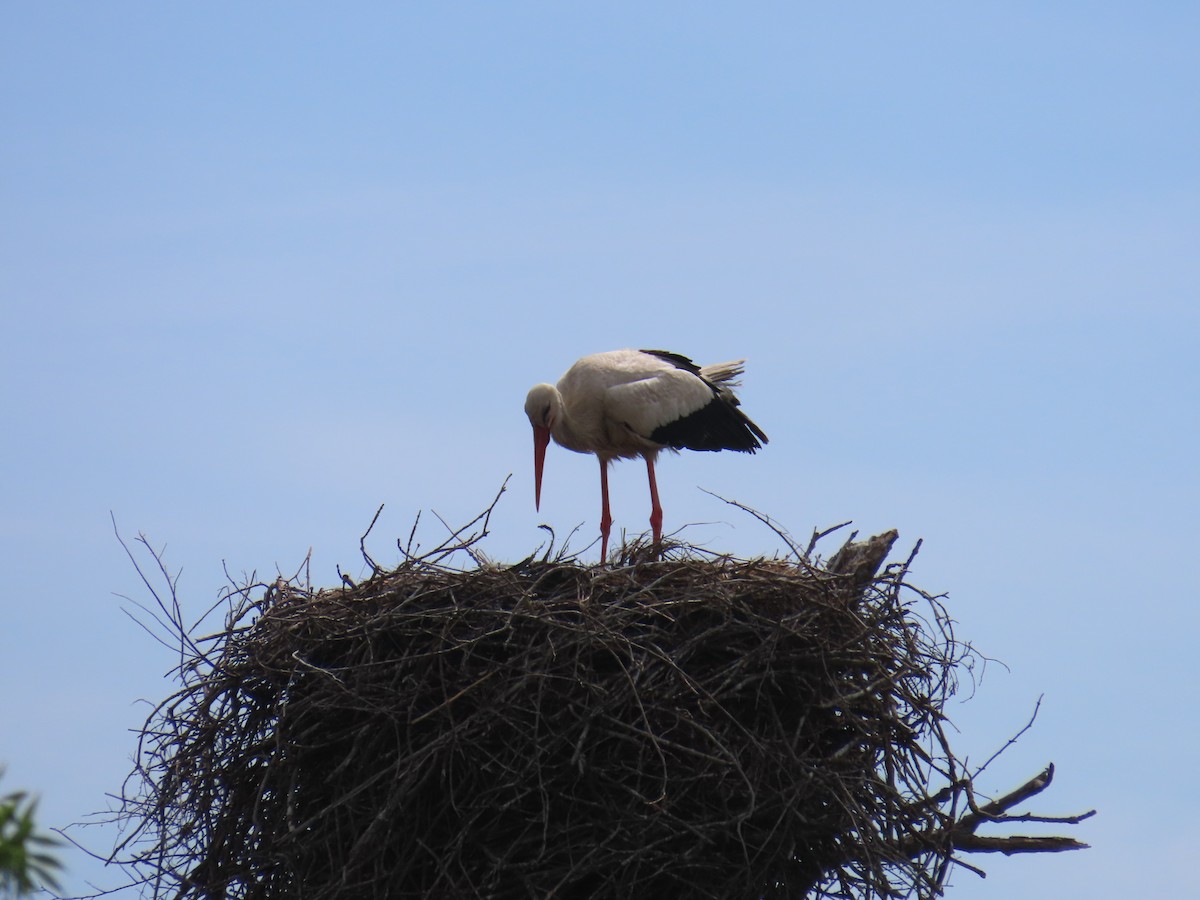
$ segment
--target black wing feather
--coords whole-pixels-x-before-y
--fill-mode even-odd
[[[695,364],[691,359],[683,355],[662,350],[640,350],[639,352],[645,353],[652,356],[669,363],[677,368],[688,372],[704,380],[711,385],[701,374],[700,367]]]
[[[766,434],[738,408],[740,402],[730,391],[723,392],[701,374],[701,369],[689,357],[663,350],[640,350],[699,378],[712,390],[713,398],[708,404],[688,415],[659,427],[649,436],[651,440],[672,448],[707,451],[732,450],[753,453],[768,441]]]
[[[707,451],[731,450],[753,453],[767,441],[766,435],[744,413],[718,395],[711,402],[693,413],[659,427],[649,436],[652,441],[674,448]]]

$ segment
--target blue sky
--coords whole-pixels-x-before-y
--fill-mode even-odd
[[[111,531],[110,511],[127,539],[145,531],[179,577],[185,607],[199,616],[233,573],[295,571],[311,546],[316,583],[361,570],[357,540],[381,502],[373,554],[388,563],[419,509],[463,523],[514,473],[484,550],[500,561],[525,557],[540,540],[539,522],[594,535],[599,502],[594,460],[550,448],[541,514],[535,514],[525,392],[587,352],[629,346],[667,347],[705,362],[747,356],[744,407],[772,438],[758,456],[686,454],[659,466],[668,533],[744,556],[776,552],[779,539],[699,486],[765,511],[799,534],[851,518],[864,533],[898,527],[904,548],[924,538],[914,579],[948,596],[959,634],[994,659],[970,701],[952,705],[961,753],[981,762],[1023,724],[1044,693],[1037,725],[985,774],[981,787],[1002,792],[1054,760],[1059,774],[1038,812],[1101,811],[1077,831],[1095,850],[1041,858],[983,859],[987,880],[958,869],[950,897],[1179,896],[1199,837],[1186,770],[1199,735],[1192,639],[1200,622],[1188,568],[1195,551],[1200,244],[1197,7],[1183,3],[871,4],[357,4],[344,11],[313,3],[173,4],[6,3],[0,10],[0,204],[1,412],[0,557],[7,580],[0,699],[2,787],[39,790],[47,826],[103,809],[128,770],[144,703],[165,696],[170,657],[121,613],[146,595]],[[649,511],[643,467],[623,464],[612,475],[615,527],[641,533]],[[120,880],[74,852],[66,854],[68,889]],[[96,827],[80,837],[102,851],[113,833]]]

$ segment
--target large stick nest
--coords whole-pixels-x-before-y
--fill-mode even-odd
[[[154,896],[276,898],[758,897],[937,895],[954,848],[952,827],[970,789],[945,740],[942,712],[971,649],[955,641],[939,600],[906,585],[907,563],[876,572],[896,534],[845,547],[828,565],[715,557],[676,547],[663,558],[596,568],[561,559],[456,569],[439,556],[414,559],[356,585],[315,591],[293,580],[236,592],[225,629],[206,640],[182,636],[179,692],[160,705],[147,723],[123,810],[133,828],[120,849],[151,884]]]

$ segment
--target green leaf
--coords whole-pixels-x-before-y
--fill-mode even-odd
[[[0,894],[18,897],[32,893],[42,886],[59,888],[53,874],[63,867],[50,853],[35,852],[37,848],[55,847],[62,843],[57,838],[37,832],[35,821],[37,801],[22,790],[0,797]]]

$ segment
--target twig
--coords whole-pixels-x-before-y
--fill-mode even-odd
[[[381,513],[384,508],[384,504],[380,504],[366,530],[360,537],[360,551],[363,558],[370,568],[372,573],[372,577],[382,572],[382,568],[376,563],[366,550],[365,545],[365,540],[373,529]]]
[[[704,492],[725,503],[748,513],[772,530],[787,546],[794,557],[799,560],[808,558],[808,553],[801,551],[785,528],[766,514],[752,508],[740,502],[726,498],[704,488],[699,488]]]
[[[852,524],[851,520],[827,528],[821,531],[814,530],[804,554],[805,558],[811,557],[813,552],[820,541],[839,530]]]
[[[996,751],[977,769],[972,774],[972,779],[978,778],[992,762],[1018,741],[1033,725],[1039,712],[1044,695],[1039,695],[1032,713],[1028,721],[1018,732],[1008,739],[1004,745]],[[1053,766],[1051,765],[1048,770],[1050,779],[1053,774]]]

